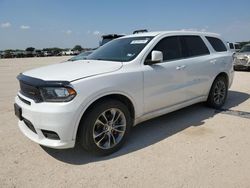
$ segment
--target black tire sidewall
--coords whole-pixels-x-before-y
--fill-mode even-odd
[[[217,77],[214,81],[210,90],[207,102],[208,105],[213,108],[220,109],[224,104],[226,100],[228,92],[228,84],[226,78],[222,76],[218,76],[220,77]],[[223,81],[225,85],[226,89],[225,94],[225,96],[221,104],[216,104],[214,101],[214,90],[217,83],[218,82],[220,81]]]
[[[115,100],[110,99],[96,104],[88,111],[84,117],[82,122],[80,123],[79,136],[79,141],[82,146],[87,150],[95,154],[100,155],[107,155],[119,150],[126,140],[129,134],[130,130],[132,126],[132,119],[130,113],[128,109],[122,102]],[[115,146],[113,148],[107,149],[102,149],[97,146],[94,141],[93,134],[93,127],[96,120],[99,116],[101,113],[110,108],[116,108],[120,110],[124,113],[126,120],[126,130],[121,141]]]

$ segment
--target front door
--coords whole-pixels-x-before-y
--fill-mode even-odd
[[[172,36],[164,38],[155,46],[153,50],[161,51],[163,54],[163,62],[157,64],[151,65],[144,65],[144,113],[148,113],[180,103],[186,100],[186,84],[187,80],[185,72],[185,59],[182,59],[180,44],[180,40],[178,36]],[[150,53],[146,59],[151,59],[151,51]]]

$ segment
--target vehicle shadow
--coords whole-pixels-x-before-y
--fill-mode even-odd
[[[195,127],[204,124],[204,120],[212,117],[220,112],[213,109],[209,108],[202,104],[196,104],[160,117],[147,121],[138,125],[134,127],[128,140],[126,144],[117,152],[111,155],[103,157],[98,157],[86,152],[78,145],[72,149],[59,150],[42,147],[48,154],[56,159],[66,163],[77,165],[81,165],[89,163],[98,161],[107,160],[127,154],[145,148],[169,137],[191,126]],[[249,98],[249,94],[235,91],[229,91],[228,95],[228,99],[222,111],[237,106],[245,101]]]

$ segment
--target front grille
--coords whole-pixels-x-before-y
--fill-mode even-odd
[[[41,102],[42,100],[41,93],[40,95],[40,90],[36,87],[25,83],[21,81],[20,82],[20,90],[21,88],[20,92],[25,96],[32,99],[36,102]]]
[[[246,65],[247,64],[247,60],[243,59],[236,59],[235,64],[238,65]]]

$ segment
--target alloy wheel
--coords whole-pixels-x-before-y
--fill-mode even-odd
[[[220,105],[222,103],[223,103],[224,100],[226,95],[226,87],[225,83],[221,80],[219,80],[216,84],[214,88],[214,92],[213,96],[215,104]]]
[[[96,120],[94,125],[93,128],[93,136],[94,142],[99,148],[104,149],[108,149],[112,148],[118,144],[122,139],[125,133],[126,129],[126,119],[124,114],[120,109],[116,108],[113,108],[106,110],[100,114]]]

